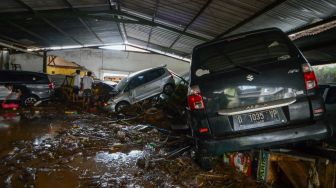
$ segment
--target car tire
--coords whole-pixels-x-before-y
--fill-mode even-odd
[[[129,103],[125,101],[122,101],[118,103],[117,104],[115,107],[115,111],[118,113],[120,113],[122,110],[124,108],[131,105],[129,104],[131,103]]]
[[[166,84],[163,88],[163,93],[167,95],[171,95],[174,91],[174,86],[171,84]]]
[[[33,95],[28,95],[30,96],[24,96],[22,102],[23,105],[27,107],[28,106],[32,106],[39,100],[37,96]]]

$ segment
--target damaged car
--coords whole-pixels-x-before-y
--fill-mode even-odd
[[[329,127],[321,121],[325,113],[325,107],[323,99],[317,92],[318,85],[316,77],[309,63],[298,49],[281,30],[273,28],[235,35],[196,46],[193,50],[191,69],[190,86],[188,94],[188,124],[191,130],[196,146],[196,156],[200,163],[208,156],[215,155],[220,155],[226,152],[249,150],[253,148],[262,148],[303,141],[324,139],[330,135]]]
[[[106,107],[108,111],[116,112],[120,112],[121,109],[125,107],[138,102],[163,93],[170,95],[174,91],[175,83],[174,79],[172,75],[168,69],[164,66],[147,69],[136,72],[133,73],[121,80],[115,88],[113,96],[108,102],[108,104]]]

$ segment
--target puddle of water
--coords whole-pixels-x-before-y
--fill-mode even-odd
[[[44,118],[46,119],[38,119],[32,120],[22,119],[19,115],[15,114],[7,115],[3,113],[0,117],[0,153],[5,150],[11,149],[13,143],[17,142],[33,140],[34,145],[38,145],[43,142],[43,140],[50,138],[57,133],[57,131],[66,126],[62,121],[50,119]]]
[[[119,168],[126,167],[131,167],[135,166],[138,159],[144,157],[144,151],[137,150],[133,150],[126,154],[127,153],[115,152],[117,153],[99,152],[95,157],[95,161],[99,163],[104,163],[109,167]]]
[[[37,187],[42,187],[40,188],[47,187],[53,187],[72,188],[79,187],[79,183],[78,176],[76,173],[70,171],[60,170],[61,171],[49,172],[41,172],[37,173],[36,186]]]

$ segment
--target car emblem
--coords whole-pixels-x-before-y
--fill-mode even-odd
[[[250,74],[246,76],[246,78],[248,81],[252,81],[254,79],[253,75],[250,75]]]

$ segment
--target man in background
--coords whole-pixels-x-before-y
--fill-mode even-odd
[[[76,73],[74,77],[73,93],[73,102],[78,102],[80,87],[81,89],[81,83],[80,70],[76,70]]]
[[[87,75],[83,77],[83,82],[82,80],[83,88],[83,109],[86,106],[88,109],[90,104],[90,99],[92,95],[92,88],[94,80],[93,80],[92,76],[92,72],[88,71],[90,72],[87,72]]]

